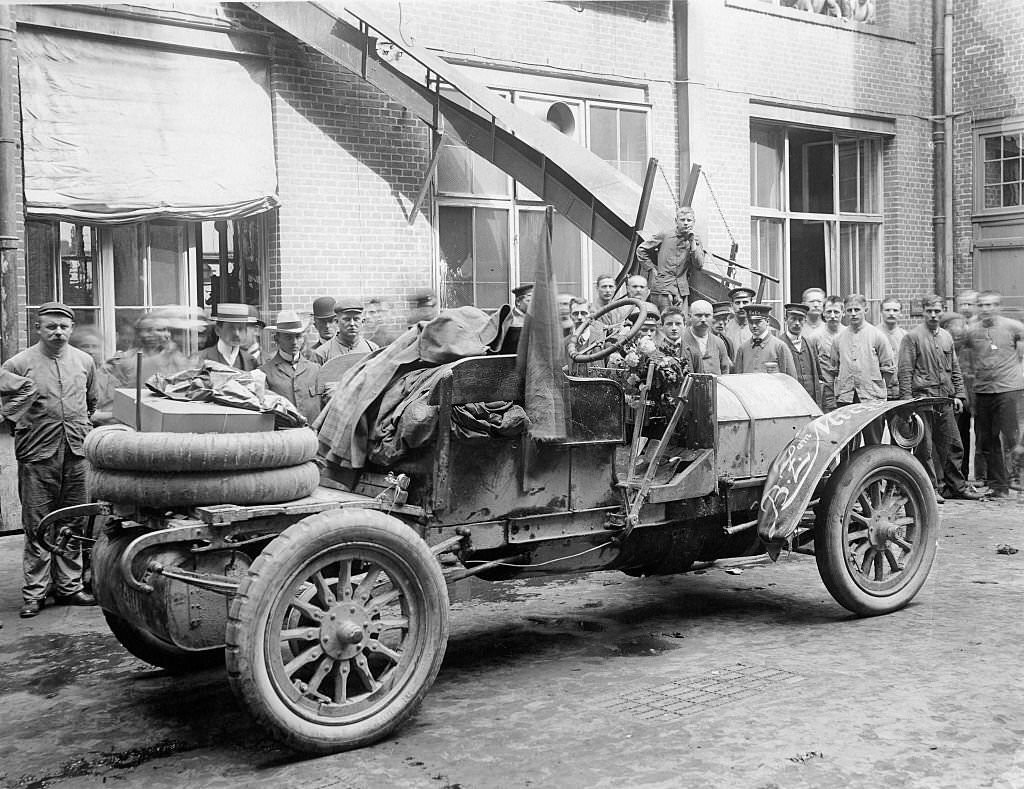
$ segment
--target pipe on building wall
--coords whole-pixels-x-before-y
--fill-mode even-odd
[[[688,0],[675,0],[672,4],[674,48],[675,60],[675,89],[677,132],[677,194],[682,195],[691,167],[690,132],[690,112],[688,24]]]
[[[6,360],[17,351],[18,338],[17,323],[17,307],[16,254],[18,247],[17,198],[19,187],[16,177],[16,165],[18,150],[13,99],[15,92],[14,43],[13,15],[11,5],[0,4],[0,360]]]
[[[935,288],[940,295],[949,296],[945,291],[947,256],[946,244],[947,236],[947,197],[945,164],[948,141],[946,136],[945,81],[946,46],[945,33],[945,12],[946,0],[932,0],[932,67],[933,89],[932,113],[933,171],[933,231],[936,265]]]
[[[952,0],[944,0],[943,31],[944,53],[944,65],[943,122],[945,142],[943,164],[943,187],[945,192],[944,209],[944,226],[945,236],[943,248],[944,254],[943,279],[941,295],[951,299],[954,297],[954,269],[956,257],[954,214],[954,178],[953,165],[954,145],[953,66],[953,15],[950,9]]]

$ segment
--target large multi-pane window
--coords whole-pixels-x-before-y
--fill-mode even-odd
[[[176,306],[175,314],[195,316],[200,309],[208,310],[221,301],[239,301],[259,306],[261,294],[260,220],[253,218],[234,221],[200,223],[149,222],[103,227],[54,221],[28,221],[26,227],[28,327],[31,338],[38,307],[47,301],[59,300],[76,309],[76,326],[91,328],[100,336],[106,355],[130,347],[134,340],[134,324],[140,316],[154,308]],[[189,346],[197,338],[185,333],[178,338],[188,351],[197,350]]]
[[[445,137],[439,156],[436,180],[438,199],[437,217],[442,305],[447,307],[471,304],[488,310],[510,301],[512,287],[533,280],[536,263],[544,248],[545,206],[539,197],[481,157]],[[649,154],[648,111],[645,107],[619,105],[576,98],[561,98],[525,93],[503,93],[508,99],[547,122],[638,182],[642,179]],[[560,291],[589,297],[594,276],[605,271],[616,273],[623,262],[614,260],[586,238],[575,226],[556,212],[552,229],[552,259]]]
[[[859,292],[866,296],[875,314],[883,295],[882,254],[882,143],[880,137],[785,126],[781,124],[752,122],[750,142],[751,247],[753,268],[779,278],[782,284],[768,286],[764,300],[777,303],[799,299],[806,288],[819,287],[840,295]]]

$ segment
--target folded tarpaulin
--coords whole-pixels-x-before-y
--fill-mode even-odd
[[[164,218],[204,221],[251,215],[278,206],[271,109],[266,63],[255,57],[225,58],[134,45],[49,31],[23,30],[18,37],[24,140],[24,177],[27,214],[107,224]]]
[[[274,416],[276,429],[306,426],[307,421],[291,401],[280,395],[265,389],[263,372],[257,371],[243,371],[233,367],[206,359],[200,368],[192,368],[167,375],[159,373],[153,375],[144,384],[153,393],[178,401],[211,402],[221,405],[265,413],[270,413]]]

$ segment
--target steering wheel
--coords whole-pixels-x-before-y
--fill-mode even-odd
[[[615,352],[622,352],[625,345],[639,333],[652,306],[650,302],[632,298],[622,298],[608,304],[587,318],[570,337],[568,348],[568,357],[572,363],[589,363],[606,358]],[[624,306],[632,306],[639,309],[639,314],[625,335],[610,340],[606,339],[595,342],[578,351],[578,343],[580,338],[594,321],[600,317]]]

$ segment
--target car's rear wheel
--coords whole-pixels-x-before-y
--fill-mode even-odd
[[[924,468],[909,452],[894,446],[872,445],[857,450],[832,475],[822,499],[822,515],[815,532],[815,555],[821,577],[830,594],[844,607],[862,616],[886,614],[906,606],[920,590],[927,578],[935,555],[939,517],[932,488]]]

